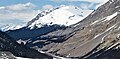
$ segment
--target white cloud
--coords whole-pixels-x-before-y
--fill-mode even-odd
[[[49,9],[54,7],[51,5],[47,5],[49,4],[45,5],[41,8],[44,9]]]
[[[15,10],[22,10],[31,9],[37,6],[35,6],[35,5],[29,2],[30,3],[22,4],[12,5],[7,7],[8,9]]]
[[[2,6],[0,7],[0,21],[3,20],[5,21],[6,20],[6,22],[12,21],[11,20],[21,20],[21,21],[25,21],[25,22],[29,21],[34,18],[33,17],[35,17],[39,13],[39,10],[35,10],[35,7],[37,7],[37,6],[29,2],[24,4],[16,4],[16,5],[10,5],[10,6]],[[0,23],[1,23],[1,22]],[[14,23],[13,23],[14,24]]]
[[[36,7],[37,6],[29,2],[25,4],[19,4],[7,6],[3,7],[5,6],[0,7],[0,11],[1,9],[6,10],[14,10],[15,11],[24,10],[28,9],[26,10],[31,9],[32,9]]]
[[[60,2],[60,0],[52,0],[50,1],[56,2]]]
[[[32,19],[37,13],[38,15],[38,12],[36,11],[33,11],[29,12],[14,12],[4,13],[0,13],[0,20],[6,20],[11,19],[9,20],[14,19],[24,21],[28,21]]]
[[[64,0],[67,1],[72,1],[70,2],[75,1],[83,1],[95,3],[100,3],[94,8],[96,9],[100,6],[102,5],[108,1],[110,0]],[[91,6],[89,5],[88,5],[89,8]],[[87,6],[83,6],[86,7],[87,7]],[[92,7],[92,4],[91,5]]]
[[[110,0],[52,0],[50,1],[57,2],[83,2],[81,1],[93,3],[95,4],[95,3],[99,5],[95,5],[94,9],[95,8],[96,9],[100,6],[107,2],[108,1]],[[84,3],[80,3],[80,6],[82,9],[87,9],[93,6],[93,4],[88,4],[90,5],[86,4],[86,6]],[[83,7],[81,7],[81,6],[82,6]]]
[[[61,1],[71,1],[69,2],[78,1],[85,1],[90,2],[101,3],[109,1],[110,0],[58,0]],[[53,0],[53,1],[54,1],[55,0]]]
[[[80,6],[77,7],[81,7],[79,8],[86,10],[92,9],[96,9],[94,8],[98,5],[95,3],[81,3]]]
[[[85,9],[89,9],[89,5],[87,4],[81,3],[80,6],[80,8]]]

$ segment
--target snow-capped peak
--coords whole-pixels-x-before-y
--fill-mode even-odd
[[[51,10],[46,10],[38,15],[42,15],[39,17],[37,17],[37,19],[31,23],[28,27],[28,28],[32,29],[36,26],[39,28],[45,25],[54,25],[55,24],[68,26],[76,23],[82,20],[92,12],[92,10],[83,10],[77,7],[73,6],[59,6],[61,7],[50,9]],[[47,11],[49,12],[46,12]]]

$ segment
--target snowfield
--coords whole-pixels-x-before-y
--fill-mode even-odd
[[[82,20],[90,14],[93,10],[83,10],[77,7],[73,6],[63,6],[57,9],[53,10],[51,10],[53,11],[48,13],[47,11],[48,14],[44,13],[47,14],[41,17],[30,25],[28,27],[31,29],[33,29],[35,25],[36,26],[39,28],[43,26],[44,25],[52,25],[56,24],[61,25],[69,26],[78,22]]]

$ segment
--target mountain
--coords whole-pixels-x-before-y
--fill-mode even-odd
[[[27,23],[27,25],[17,30],[12,30],[14,31],[10,30],[12,31],[7,31],[8,35],[9,35],[15,39],[28,39],[33,38],[37,36],[45,34],[50,32],[53,31],[60,29],[63,29],[80,21],[82,21],[82,19],[86,17],[88,14],[92,12],[92,10],[83,10],[75,6],[61,6],[59,7],[55,7],[57,8],[50,9],[43,11],[40,13],[33,19]],[[47,30],[48,29],[50,30]]]
[[[60,7],[56,7],[51,9],[45,10],[39,13],[35,18],[30,21],[25,25],[15,25],[17,26],[13,25],[6,25],[0,26],[0,29],[3,31],[14,30],[22,28],[27,26],[28,28],[33,29],[35,27],[40,28],[45,26],[46,25],[55,25],[55,24],[63,26],[62,25],[68,26],[76,23],[79,21],[80,21],[90,14],[93,10],[85,10],[81,9],[76,6],[58,6]]]
[[[36,27],[39,28],[44,26],[45,25],[55,25],[53,24],[62,25],[69,26],[78,22],[81,21],[93,11],[91,10],[83,10],[75,6],[61,6],[56,8],[50,9],[43,11],[37,15],[34,19],[28,22],[28,28],[34,29],[32,28]]]
[[[46,51],[57,55],[71,57],[81,59],[79,58],[86,59],[120,59],[119,54],[120,48],[119,50],[120,44],[120,36],[119,38],[120,32],[120,12],[119,14],[120,6],[120,0],[111,0],[106,3],[98,8],[98,9],[93,12],[87,17],[81,21],[75,24],[70,27],[63,30],[59,30],[52,32],[49,33],[41,36],[39,37],[45,37],[43,38],[52,37],[49,39],[53,40],[57,39],[55,38],[59,38],[56,36],[65,35],[64,39],[65,41],[57,43],[52,42],[52,43],[47,45],[42,48],[42,50],[48,50]],[[70,34],[67,33],[69,32]],[[62,40],[61,37],[60,39]]]
[[[22,57],[31,58],[39,58],[43,59],[47,58],[48,59],[52,59],[52,57],[46,54],[41,53],[35,50],[24,46],[19,44],[14,40],[12,39],[14,38],[12,38],[5,33],[1,31],[0,32],[0,51],[4,51],[10,52],[14,55],[18,57]],[[11,54],[9,53],[5,53],[3,52],[5,56],[5,54]],[[3,55],[2,53],[1,55]]]
[[[15,39],[20,44],[24,43],[25,46],[36,49],[36,50],[41,51],[41,50],[45,52],[53,54],[59,56],[76,59],[118,59],[120,58],[119,54],[120,54],[120,17],[120,0],[109,0],[108,2],[101,6],[96,10],[83,19],[81,17],[76,19],[79,19],[79,22],[75,23],[76,24],[67,23],[66,22],[68,19],[63,18],[68,16],[60,16],[61,18],[57,17],[60,19],[66,20],[65,21],[65,23],[60,23],[53,21],[53,19],[52,18],[58,19],[54,17],[51,18],[51,17],[46,16],[51,14],[51,16],[54,15],[52,12],[56,12],[57,10],[61,10],[61,8],[63,8],[62,11],[66,11],[67,10],[69,11],[68,7],[61,7],[49,13],[49,11],[47,14],[43,12],[43,14],[40,14],[35,18],[28,23],[27,27],[22,28],[17,30],[11,31],[7,31],[6,33]],[[45,20],[50,19],[52,20],[48,22],[43,21],[45,18]],[[58,12],[57,16],[59,14]],[[73,7],[72,9],[74,9]],[[72,15],[74,15],[73,13]],[[68,25],[70,24],[70,26]],[[68,17],[69,19],[69,16]]]

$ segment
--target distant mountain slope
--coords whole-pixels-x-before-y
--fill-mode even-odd
[[[6,32],[4,31],[12,30],[16,30],[21,28],[25,26],[21,25],[15,25],[17,26],[11,25],[2,25],[4,26],[0,26],[0,30]]]
[[[48,58],[46,59],[51,59],[53,58],[45,54],[39,52],[33,49],[31,49],[22,45],[19,44],[10,37],[5,33],[0,31],[0,51],[6,51],[10,52],[16,56],[20,57],[33,58],[39,58],[43,59]]]

